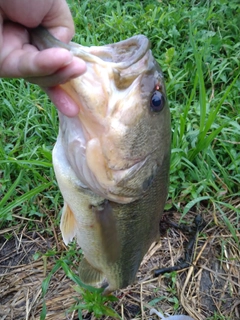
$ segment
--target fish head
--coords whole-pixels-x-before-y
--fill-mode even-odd
[[[60,86],[79,105],[79,113],[75,118],[70,118],[60,113],[60,138],[70,165],[83,185],[106,199],[120,203],[129,203],[143,196],[149,189],[166,156],[169,155],[170,138],[170,117],[162,71],[154,58],[150,49],[149,41],[144,35],[139,35],[117,43],[104,46],[87,48],[76,44],[71,44],[73,53],[86,61],[87,65],[87,73]]]

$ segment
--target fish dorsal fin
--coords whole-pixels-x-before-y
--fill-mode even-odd
[[[62,235],[64,242],[66,245],[73,240],[77,233],[77,222],[73,213],[68,204],[65,201],[64,206],[62,212],[60,227],[62,234]]]
[[[98,283],[102,282],[103,278],[103,276],[102,272],[94,268],[86,259],[87,258],[83,258],[80,263],[79,268],[79,276],[82,281],[86,284],[92,285],[96,285]]]

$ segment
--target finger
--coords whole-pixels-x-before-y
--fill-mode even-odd
[[[74,25],[72,16],[70,10],[66,1],[64,0],[59,0],[57,1],[55,0],[50,10],[41,23],[44,27],[45,27],[58,39],[66,43],[70,43],[69,42],[72,38],[74,34]],[[48,1],[50,0],[46,0],[44,1]]]
[[[52,87],[57,85],[62,84],[72,79],[82,75],[86,70],[86,66],[85,62],[78,58],[74,57],[73,57],[72,61],[68,64],[59,69],[55,70],[51,69],[52,73],[47,69],[48,67],[46,66],[47,72],[44,73],[42,69],[41,74],[36,75],[36,72],[33,73],[33,76],[29,76],[29,72],[27,77],[23,77],[26,78],[24,79],[32,83],[37,84],[40,86],[47,87]]]
[[[26,52],[22,50],[16,50],[9,55],[4,61],[2,65],[1,74],[2,77],[13,77],[32,78],[32,82],[38,83],[36,79],[39,77],[47,77],[42,79],[43,82],[46,86],[53,85],[66,82],[68,79],[76,77],[82,74],[86,71],[86,65],[84,61],[78,58],[72,56],[70,52],[64,49],[52,48],[54,49],[49,49],[39,52]],[[49,78],[50,82],[44,83],[44,81]]]
[[[44,88],[42,89],[46,92],[53,103],[57,108],[60,112],[69,117],[75,117],[79,112],[79,108],[75,101],[59,86],[55,86],[57,87],[49,88]]]
[[[2,40],[3,44],[3,48],[0,52],[0,73],[1,77],[21,77],[23,78],[32,77],[36,78],[42,76],[47,76],[52,75],[59,71],[53,79],[53,82],[48,83],[44,86],[52,85],[51,86],[64,82],[69,78],[75,77],[85,72],[86,68],[85,62],[79,58],[73,57],[72,53],[65,49],[61,48],[51,48],[39,52],[36,47],[29,44],[29,34],[22,26],[11,23],[5,23]],[[57,79],[58,75],[60,79]]]
[[[74,25],[70,10],[65,0],[43,0],[39,1],[19,0],[14,0],[8,1],[4,0],[0,0],[0,4],[1,10],[5,20],[7,19],[25,26],[29,28],[34,28],[41,24],[50,29],[54,36],[60,39],[60,40],[68,43],[71,39],[74,33]]]
[[[86,71],[86,63],[82,60],[78,58],[72,56],[70,52],[64,49],[56,48],[51,48],[40,52],[38,51],[27,51],[19,49],[15,50],[8,55],[2,64],[1,73],[1,77],[13,77],[32,78],[31,82],[46,86],[51,86],[66,82],[68,79],[76,77],[82,74]],[[41,81],[41,84],[38,80],[37,81],[38,77],[43,77]]]

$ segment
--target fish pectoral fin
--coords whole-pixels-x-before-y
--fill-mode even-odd
[[[66,245],[73,240],[77,233],[77,222],[73,213],[68,204],[65,201],[62,213],[60,227],[62,234],[62,235],[64,242]]]
[[[92,210],[95,215],[101,237],[100,238],[101,244],[104,250],[105,256],[107,260],[108,263],[113,263],[117,261],[119,257],[120,253],[120,243],[117,230],[116,220],[113,214],[112,205],[108,202],[110,201],[105,200],[105,201],[101,206],[97,207],[92,206]]]
[[[79,268],[79,276],[82,281],[86,284],[93,285],[102,282],[104,276],[103,276],[102,272],[94,268],[86,259],[87,258],[83,258],[80,263]]]

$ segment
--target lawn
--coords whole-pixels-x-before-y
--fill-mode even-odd
[[[191,224],[196,214],[201,214],[208,225],[200,234],[196,246],[193,266],[186,271],[153,278],[152,271],[160,266],[170,266],[183,256],[186,236],[179,231],[171,229],[161,236],[161,240],[147,255],[137,276],[136,284],[115,294],[120,300],[107,302],[96,292],[89,293],[78,286],[79,280],[75,273],[75,267],[81,257],[75,242],[67,248],[63,244],[59,228],[60,212],[63,202],[53,171],[51,153],[58,133],[58,118],[56,110],[47,97],[38,87],[27,83],[20,79],[0,79],[0,298],[0,316],[4,319],[44,319],[47,313],[46,319],[67,319],[65,312],[72,319],[92,319],[103,314],[103,319],[113,319],[112,310],[125,319],[150,319],[149,310],[153,307],[157,310],[171,314],[190,314],[194,319],[235,320],[240,319],[240,254],[240,76],[240,11],[239,0],[187,1],[104,1],[69,1],[76,28],[75,42],[88,46],[117,42],[137,34],[145,34],[151,41],[153,54],[164,72],[172,121],[172,149],[169,194],[166,211],[173,221]],[[97,309],[91,310],[93,300]]]

